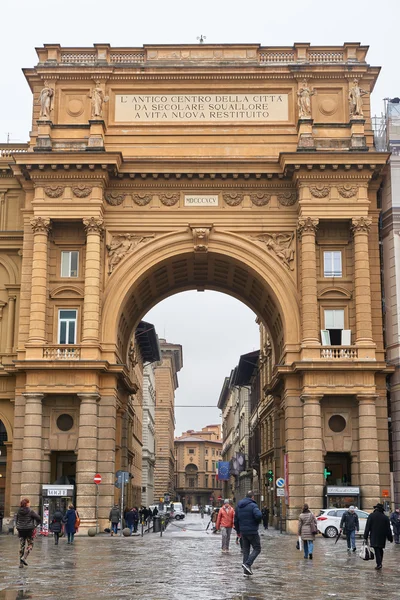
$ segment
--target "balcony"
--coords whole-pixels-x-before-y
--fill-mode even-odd
[[[354,346],[323,346],[320,351],[320,359],[339,360],[353,360],[358,359],[358,348]]]
[[[50,360],[79,360],[81,354],[79,346],[67,345],[58,345],[56,346],[47,346],[43,348],[43,358]]]

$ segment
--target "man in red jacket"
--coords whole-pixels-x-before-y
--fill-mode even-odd
[[[221,529],[222,535],[222,552],[229,552],[229,547],[231,532],[233,527],[235,511],[229,503],[229,499],[225,499],[223,507],[219,510],[216,525],[216,529],[217,531]]]

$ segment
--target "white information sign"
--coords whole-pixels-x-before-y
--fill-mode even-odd
[[[284,488],[277,488],[276,493],[277,497],[283,497],[285,496],[285,492]]]
[[[187,206],[205,207],[210,206],[218,206],[218,195],[185,195],[184,200],[184,205]]]
[[[233,122],[284,122],[289,120],[289,105],[288,94],[259,92],[242,94],[238,93],[222,94],[164,94],[160,93],[150,94],[115,94],[115,121],[127,123],[172,122],[198,123]]]

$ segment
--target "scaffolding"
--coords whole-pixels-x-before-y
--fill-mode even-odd
[[[400,98],[397,97],[392,99],[386,98],[384,100],[385,105],[384,112],[380,117],[375,116],[372,120],[372,124],[374,133],[374,141],[376,150],[382,152],[389,151],[394,155],[400,155]]]

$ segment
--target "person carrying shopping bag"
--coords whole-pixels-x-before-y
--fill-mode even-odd
[[[313,558],[313,551],[315,536],[318,530],[317,527],[317,523],[315,515],[310,511],[307,503],[305,503],[302,512],[299,517],[298,524],[298,535],[300,536],[303,543],[304,551],[304,558],[312,560]]]

